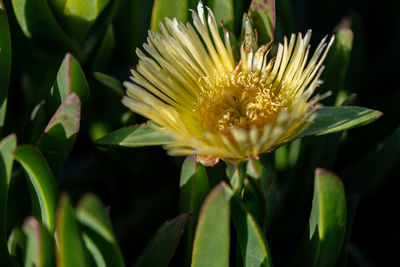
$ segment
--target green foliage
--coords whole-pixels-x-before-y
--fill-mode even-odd
[[[149,122],[143,125],[123,128],[111,133],[95,142],[99,145],[107,145],[105,146],[115,145],[131,147],[135,147],[156,145],[160,145],[167,144],[173,140],[172,137],[162,132],[155,130],[150,124],[153,122]]]
[[[374,110],[353,106],[342,106],[338,107],[323,107],[319,108],[316,112],[316,117],[313,123],[304,131],[297,136],[298,139],[305,136],[314,135],[319,135],[331,133],[344,130],[369,123],[379,118],[382,114],[381,112]]]
[[[315,173],[314,190],[314,195],[312,203],[312,208],[308,227],[302,243],[300,246],[292,266],[334,266],[340,252],[345,235],[346,215],[347,217],[345,195],[343,185],[339,178],[333,174],[323,169],[316,169]]]
[[[151,21],[151,29],[155,29],[155,30],[159,31],[159,24],[161,21],[163,24],[166,17],[171,19],[176,18],[180,21],[185,22],[187,21],[189,12],[188,11],[188,0],[155,0],[154,2]]]
[[[164,267],[168,266],[178,244],[186,224],[190,216],[190,213],[185,213],[172,220],[168,221],[161,226],[155,234],[143,252],[135,265],[139,267],[152,266],[157,266]]]
[[[200,213],[196,229],[193,246],[192,262],[191,267],[202,266],[219,266],[217,267],[229,266],[230,231],[230,218],[229,197],[222,183],[220,184],[212,190],[203,203]]]
[[[357,8],[353,1],[303,1],[301,9],[296,1],[252,0],[211,0],[202,2],[214,12],[221,35],[229,34],[236,59],[241,43],[253,50],[273,40],[281,43],[284,35],[311,27],[317,36],[327,35],[335,24],[335,41],[325,62],[326,67],[318,93],[331,92],[316,111],[314,120],[306,130],[298,135],[296,140],[258,158],[250,158],[245,162],[229,162],[208,169],[199,163],[195,154],[184,159],[178,183],[180,158],[171,160],[156,148],[129,150],[122,148],[167,145],[175,140],[151,121],[146,123],[120,104],[125,91],[120,79],[126,79],[128,68],[135,64],[134,48],[144,42],[148,28],[159,31],[158,23],[174,18],[185,23],[191,19],[188,8],[197,9],[198,0],[157,0],[153,1],[103,0],[0,0],[0,266],[125,266],[133,263],[137,266],[266,266],[317,266],[344,266],[356,263],[372,264],[366,259],[371,256],[380,266],[396,242],[385,239],[385,258],[379,251],[380,244],[370,232],[372,222],[377,236],[396,235],[393,208],[384,218],[386,204],[376,200],[388,199],[392,204],[396,198],[393,177],[397,179],[400,148],[400,134],[398,108],[399,95],[390,83],[396,78],[392,73],[397,65],[398,29],[386,27],[382,20],[365,20],[364,13],[342,18],[346,10]],[[377,9],[385,9],[385,19],[398,9],[388,4]],[[381,30],[372,34],[367,32],[371,22]],[[365,9],[376,15],[375,5],[365,4]],[[378,122],[366,127],[348,130],[374,121],[379,118]],[[327,10],[336,15],[329,19],[322,14]],[[368,236],[368,246],[364,246],[361,236]],[[270,60],[277,53],[273,43]],[[316,167],[328,168],[339,174],[340,178],[327,170]],[[387,64],[388,57],[396,59],[393,64]],[[224,30],[218,23],[224,20]]]
[[[34,207],[35,215],[41,218],[42,223],[46,226],[51,233],[53,233],[55,228],[55,212],[57,196],[57,188],[56,181],[46,160],[38,149],[29,145],[24,145],[17,148],[14,153],[15,160],[19,162],[24,169],[29,179],[29,183],[31,186],[32,199],[34,200]]]
[[[264,44],[274,40],[275,26],[276,17],[275,4],[275,0],[253,0],[250,6],[249,15],[255,27],[258,34],[259,39],[259,43]]]

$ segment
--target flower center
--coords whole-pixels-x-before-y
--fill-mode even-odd
[[[235,127],[249,129],[255,126],[258,130],[262,130],[263,126],[277,119],[277,114],[286,107],[285,106],[279,96],[275,94],[271,84],[267,84],[265,80],[259,78],[259,75],[254,73],[246,74],[235,72],[220,74],[213,77],[205,77],[200,79],[201,87],[200,97],[195,105],[195,112],[198,112],[203,123],[207,128],[213,132],[219,132],[225,135],[230,135],[230,128]]]

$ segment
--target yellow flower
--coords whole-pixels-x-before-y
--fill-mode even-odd
[[[239,161],[267,152],[289,141],[308,127],[314,118],[314,112],[321,97],[312,95],[320,83],[319,78],[323,70],[322,63],[333,41],[332,37],[328,44],[325,39],[320,42],[313,56],[309,60],[311,30],[305,36],[292,34],[289,41],[285,38],[283,44],[279,44],[276,57],[271,59],[268,55],[270,48],[270,44],[263,45],[255,51],[252,47],[243,43],[240,50],[240,62],[235,61],[228,32],[221,40],[213,12],[209,9],[207,18],[202,4],[198,3],[198,13],[192,11],[194,28],[190,23],[184,24],[175,20],[165,19],[165,25],[160,24],[161,33],[151,31],[144,46],[147,55],[137,48],[139,62],[136,70],[132,70],[131,82],[125,82],[127,93],[122,102],[133,111],[150,119],[154,128],[171,136],[174,140],[165,146],[170,155],[185,155],[196,154],[199,161],[206,165],[215,164],[220,159]]]

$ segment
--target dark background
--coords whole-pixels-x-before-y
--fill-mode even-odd
[[[359,196],[351,239],[350,266],[359,264],[364,259],[377,266],[387,266],[396,261],[400,241],[399,172],[400,155],[398,141],[389,159],[372,152],[368,167],[354,180],[347,177],[346,170],[388,138],[399,127],[400,115],[399,64],[400,30],[399,1],[327,0],[301,0],[283,1],[277,0],[277,41],[282,41],[283,35],[313,29],[313,47],[326,35],[331,33],[343,18],[350,20],[354,34],[353,50],[345,84],[346,89],[357,94],[356,105],[381,110],[385,115],[372,124],[349,131],[346,140],[341,143],[337,157],[330,169],[343,177],[347,196]],[[76,144],[59,177],[59,186],[71,196],[75,203],[85,192],[92,192],[100,197],[109,210],[118,240],[127,263],[133,262],[157,228],[165,221],[178,215],[179,173],[183,158],[170,158],[161,147],[103,149],[93,145],[93,132],[98,126],[108,132],[129,124],[139,123],[146,120],[135,115],[126,115],[128,119],[121,123],[121,117],[126,111],[118,98],[94,80],[90,68],[85,68],[93,97],[87,115],[83,117]],[[9,1],[5,1],[11,25],[14,58],[8,111],[5,132],[17,132],[19,144],[31,142],[30,129],[26,128],[29,113],[35,101],[30,98],[24,86],[24,73],[28,67],[37,68],[39,81],[41,70],[40,64],[46,56],[46,51],[24,37],[15,20]],[[116,36],[116,45],[107,72],[121,80],[128,80],[129,67],[134,67],[137,60],[134,50],[145,41],[150,22],[153,1],[125,0],[113,24]],[[291,254],[307,223],[312,195],[312,173],[295,173],[302,197],[296,205],[288,203],[288,208],[280,218],[295,223],[294,227],[284,223],[279,227],[275,225],[267,236],[273,257],[276,252],[278,264]],[[225,173],[223,163],[209,169],[210,179],[216,179]],[[278,172],[278,179],[285,180],[285,175],[296,170],[286,170]],[[288,25],[286,16],[288,9],[294,16]],[[60,64],[62,57],[49,60],[56,66]],[[377,174],[373,172],[385,164],[389,165]],[[247,10],[250,1],[244,1],[242,10]],[[353,185],[355,180],[361,187],[366,185],[368,191]],[[308,137],[305,143],[316,144],[314,139]],[[306,158],[298,164],[308,164]],[[51,79],[42,83],[51,84]]]

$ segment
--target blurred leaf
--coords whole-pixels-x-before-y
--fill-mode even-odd
[[[117,146],[136,147],[147,146],[162,145],[167,144],[174,140],[172,137],[162,132],[156,130],[151,127],[148,123],[137,126],[125,127],[113,132],[102,138],[96,141],[96,145],[109,146]]]
[[[13,153],[16,147],[16,135],[12,134],[1,140],[0,145],[0,261],[4,264],[11,264],[11,259],[10,259],[7,247],[7,210],[8,190],[10,182],[13,162]],[[1,7],[1,1],[0,4]]]
[[[317,168],[315,172],[314,193],[312,208],[306,234],[297,252],[293,262],[293,266],[334,266],[338,258],[343,242],[345,234],[346,216],[346,202],[343,185],[339,178],[326,170]]]
[[[87,61],[91,57],[94,52],[98,50],[99,45],[102,41],[104,39],[105,33],[110,25],[118,13],[124,0],[114,0],[109,3],[107,7],[100,15],[96,20],[92,26],[83,45],[82,49],[83,49],[84,58],[83,62]]]
[[[30,145],[25,145],[23,146],[19,146],[14,153],[14,157],[21,165],[29,178],[30,185],[32,186],[32,198],[37,202],[34,203],[34,212],[40,217],[43,224],[49,229],[50,233],[54,233],[55,223],[55,215],[57,192],[57,188],[56,181],[45,159],[38,149]]]
[[[124,95],[124,89],[120,81],[113,77],[104,73],[99,72],[95,72],[94,75],[97,80],[107,87],[112,89],[112,91],[116,93],[118,96],[123,97]]]
[[[342,102],[340,98],[346,98],[350,93],[344,89],[344,84],[347,74],[348,67],[352,49],[353,39],[353,32],[348,28],[339,28],[335,33],[335,41],[332,46],[329,52],[328,56],[326,60],[326,67],[321,78],[324,82],[319,90],[322,93],[331,90],[334,96],[325,100],[331,105],[333,105],[335,101],[339,104]]]
[[[158,230],[144,250],[138,260],[135,266],[146,267],[146,266],[150,267],[155,266],[163,267],[163,266],[167,267],[177,247],[184,229],[190,217],[190,213],[184,213],[173,219],[163,224]]]
[[[313,123],[304,131],[299,134],[294,138],[301,138],[305,136],[326,134],[349,129],[358,126],[364,125],[369,123],[379,118],[382,114],[381,112],[374,110],[356,106],[340,106],[336,107],[323,107],[319,108],[316,112],[317,117],[315,118]]]
[[[297,31],[296,30],[294,19],[295,18],[293,10],[291,1],[289,0],[279,0],[278,4],[278,8],[276,8],[276,19],[274,39],[277,40],[282,40],[284,36],[288,36],[292,33]]]
[[[26,235],[27,240],[26,243],[25,266],[35,266],[37,267],[54,266],[55,262],[54,253],[54,245],[52,237],[46,228],[42,226],[36,218],[32,217],[28,217],[25,221],[23,226],[23,230]]]
[[[155,0],[154,2],[151,21],[151,29],[155,29],[155,30],[159,31],[159,22],[164,22],[165,17],[171,18],[177,18],[178,21],[186,22],[188,17],[188,0]]]
[[[15,15],[20,26],[25,35],[29,38],[33,38],[38,42],[46,47],[54,49],[55,46],[64,50],[64,51],[68,50],[72,52],[80,58],[81,57],[79,47],[75,41],[65,34],[55,18],[54,17],[50,8],[46,0],[12,0],[12,3]]]
[[[237,233],[240,249],[242,254],[243,264],[244,267],[251,266],[273,266],[270,252],[262,230],[253,217],[239,198],[235,196],[233,191],[226,183],[222,183],[227,195],[231,198],[231,211],[233,222],[237,231]]]
[[[55,12],[58,16],[61,22],[65,29],[73,35],[80,41],[84,39],[90,28],[99,15],[111,0],[88,0],[84,1],[78,0],[48,0],[49,4],[53,6],[52,7]]]
[[[107,69],[108,63],[112,53],[112,51],[114,47],[115,41],[114,30],[112,25],[109,25],[105,34],[104,35],[103,40],[102,40],[95,56],[92,63],[92,69],[95,70],[103,70]]]
[[[60,170],[75,142],[77,133],[78,133],[80,125],[81,105],[79,98],[74,92],[73,94],[68,95],[64,102],[60,106],[49,122],[44,131],[44,133],[39,140],[37,147],[39,148],[47,159],[52,170],[56,175]]]
[[[10,254],[11,255],[19,262],[23,262],[23,258],[25,257],[26,245],[26,236],[20,227],[16,227],[11,231],[7,244],[8,250]],[[17,265],[15,264],[15,266],[19,266]]]
[[[91,194],[86,194],[80,201],[76,209],[76,215],[78,220],[84,227],[84,231],[88,238],[95,244],[99,251],[100,255],[92,254],[95,259],[100,257],[104,260],[105,266],[124,266],[123,259],[119,247],[115,238],[110,220],[106,211],[99,199]]]
[[[273,40],[274,40],[276,14],[275,13],[275,0],[252,0],[249,11],[249,16],[256,30],[260,45],[261,44],[265,44]]]
[[[1,35],[0,42],[0,135],[1,135],[4,123],[7,105],[8,91],[9,80],[10,76],[11,62],[11,40],[10,33],[6,11],[4,6],[2,0],[0,0],[0,37]]]
[[[56,230],[57,250],[57,266],[62,267],[74,267],[78,266],[83,267],[88,266],[85,249],[83,245],[82,238],[80,234],[78,226],[72,206],[69,199],[67,195],[62,194],[58,205],[57,212]]]
[[[218,26],[221,21],[223,21],[224,26],[228,31],[233,32],[234,24],[234,11],[233,0],[209,0],[208,5],[213,12]]]
[[[196,162],[196,156],[192,155],[186,158],[182,166],[180,178],[180,192],[179,196],[180,202],[180,212],[190,212],[191,216],[188,223],[186,232],[184,235],[184,240],[186,241],[185,248],[185,260],[189,260],[192,249],[193,239],[195,229],[201,205],[209,192],[210,187],[205,167],[201,164]]]
[[[86,80],[85,75],[81,68],[79,63],[74,56],[69,53],[67,53],[58,71],[56,79],[54,84],[50,92],[50,98],[49,103],[51,107],[51,111],[55,111],[66,99],[71,93],[76,93],[82,103],[83,104],[87,102],[89,97],[89,89],[88,84]]]
[[[222,182],[212,190],[203,203],[200,213],[195,234],[191,267],[215,266],[217,267],[229,266],[230,227],[230,215],[229,198]]]
[[[250,159],[247,163],[247,175],[255,180],[258,186],[255,188],[260,188],[262,191],[264,203],[266,219],[266,229],[268,229],[278,208],[280,204],[280,194],[277,187],[277,182],[276,175],[272,168],[267,168],[262,165],[259,160],[254,159]]]
[[[377,145],[373,150],[368,153],[363,155],[357,162],[351,165],[342,172],[343,180],[346,185],[346,189],[350,192],[360,194],[362,197],[369,193],[381,183],[392,167],[397,168],[400,151],[400,125],[385,141]]]

